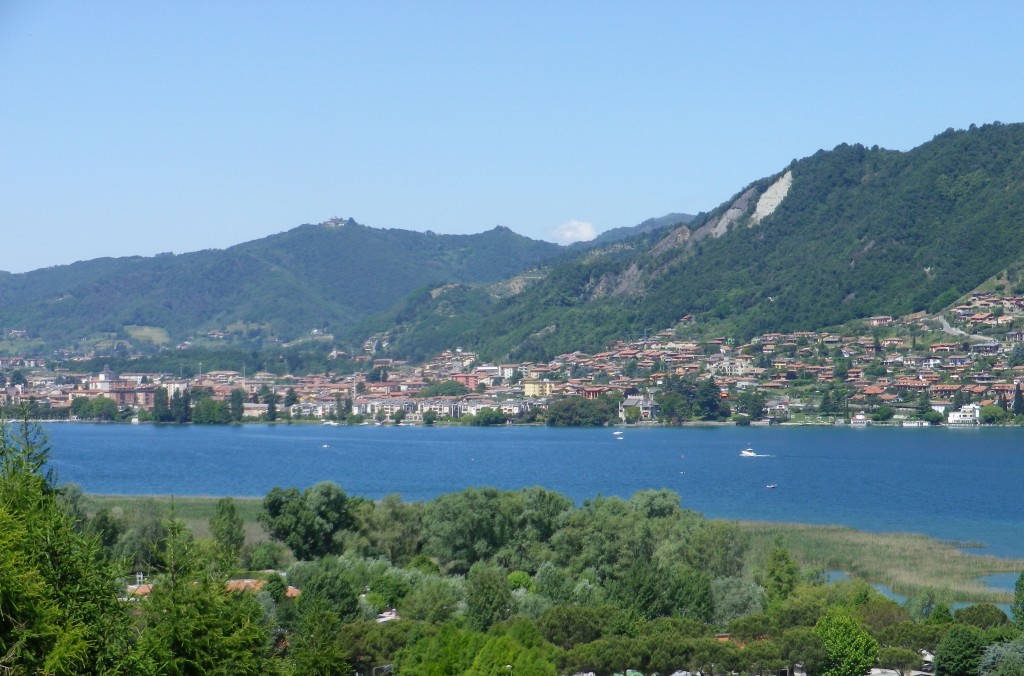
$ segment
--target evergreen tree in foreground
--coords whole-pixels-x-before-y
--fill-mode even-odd
[[[97,540],[80,532],[74,519],[62,508],[50,475],[43,473],[49,451],[39,427],[24,421],[15,427],[0,422],[0,673],[89,674],[137,673],[138,669],[131,649],[132,629],[118,598],[115,571],[102,561]]]

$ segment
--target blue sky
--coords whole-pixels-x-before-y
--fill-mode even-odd
[[[1024,60],[1024,4],[991,2],[487,2],[67,2],[0,0],[0,270],[17,272],[84,259],[220,248],[340,215],[374,226],[466,234],[504,225],[527,236],[557,241],[560,227],[581,236],[676,211],[695,213],[718,205],[749,182],[783,169],[791,160],[846,142],[908,150],[950,127],[1023,120],[1024,93],[1016,74]]]

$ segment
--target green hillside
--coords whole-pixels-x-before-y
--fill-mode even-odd
[[[361,319],[387,308],[412,291],[425,285],[452,282],[491,282],[505,278],[563,253],[564,247],[523,237],[502,226],[475,235],[442,235],[393,229],[373,229],[348,220],[301,226],[287,232],[225,249],[175,255],[94,260],[25,273],[0,275],[0,309],[4,327],[22,329],[52,345],[66,345],[77,338],[102,334],[130,339],[124,327],[155,327],[176,340],[210,330],[234,332],[253,338],[272,336],[287,340],[317,328],[343,334]]]
[[[674,326],[684,315],[744,337],[762,332],[819,328],[866,316],[940,309],[1000,270],[1010,268],[1010,283],[1018,284],[1016,268],[1024,250],[1024,125],[998,123],[961,131],[949,130],[907,153],[845,144],[795,162],[779,174],[754,182],[716,210],[670,230],[644,234],[557,266],[542,280],[476,317],[460,316],[449,342],[477,349],[492,358],[537,359],[572,350],[596,350],[616,339]],[[789,171],[792,185],[772,214],[754,219],[758,201]],[[413,327],[397,345],[417,343]]]

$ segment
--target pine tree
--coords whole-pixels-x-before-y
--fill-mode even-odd
[[[129,619],[118,599],[115,571],[102,562],[97,540],[84,534],[59,501],[60,489],[54,486],[52,475],[43,472],[49,450],[40,428],[23,421],[15,430],[0,422],[0,604],[0,672],[66,674],[124,673],[136,671],[129,643],[131,632]]]
[[[216,569],[200,552],[183,522],[172,515],[166,525],[167,533],[160,562],[161,570],[150,595],[141,606],[143,629],[139,642],[140,651],[151,663],[148,672],[175,675],[214,673],[260,676],[269,672],[270,633],[263,621],[262,608],[251,593],[227,590],[225,577],[216,573]]]
[[[214,513],[209,522],[210,530],[221,551],[232,564],[237,563],[245,539],[243,522],[237,511],[234,501],[230,496],[218,500]]]
[[[1018,578],[1015,586],[1014,599],[1011,608],[1013,614],[1014,622],[1019,628],[1024,628],[1024,572]]]
[[[827,415],[833,413],[833,402],[830,390],[825,390],[822,395],[821,401],[819,407],[820,412]]]

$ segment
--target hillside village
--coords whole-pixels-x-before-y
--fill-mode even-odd
[[[723,400],[741,423],[799,422],[805,424],[972,424],[1002,422],[1023,407],[1018,385],[1024,378],[1024,330],[1017,328],[1024,313],[1024,297],[977,293],[938,320],[921,314],[903,318],[879,316],[860,322],[858,331],[766,333],[740,345],[726,337],[700,341],[679,338],[680,331],[668,330],[631,342],[619,341],[598,354],[571,353],[559,355],[547,363],[481,363],[477,354],[459,349],[445,351],[422,365],[366,354],[355,357],[363,370],[352,375],[277,375],[267,372],[207,371],[187,379],[164,373],[122,372],[77,373],[65,368],[51,369],[43,357],[2,357],[0,363],[6,378],[0,401],[6,407],[28,406],[32,417],[59,419],[152,419],[155,409],[187,394],[192,406],[204,400],[223,403],[219,410],[237,421],[288,419],[318,420],[329,423],[412,423],[485,418],[485,424],[541,421],[549,404],[561,398],[614,399],[622,422],[659,422],[658,393],[670,378],[713,379]],[[230,419],[198,419],[194,422],[226,422]]]

